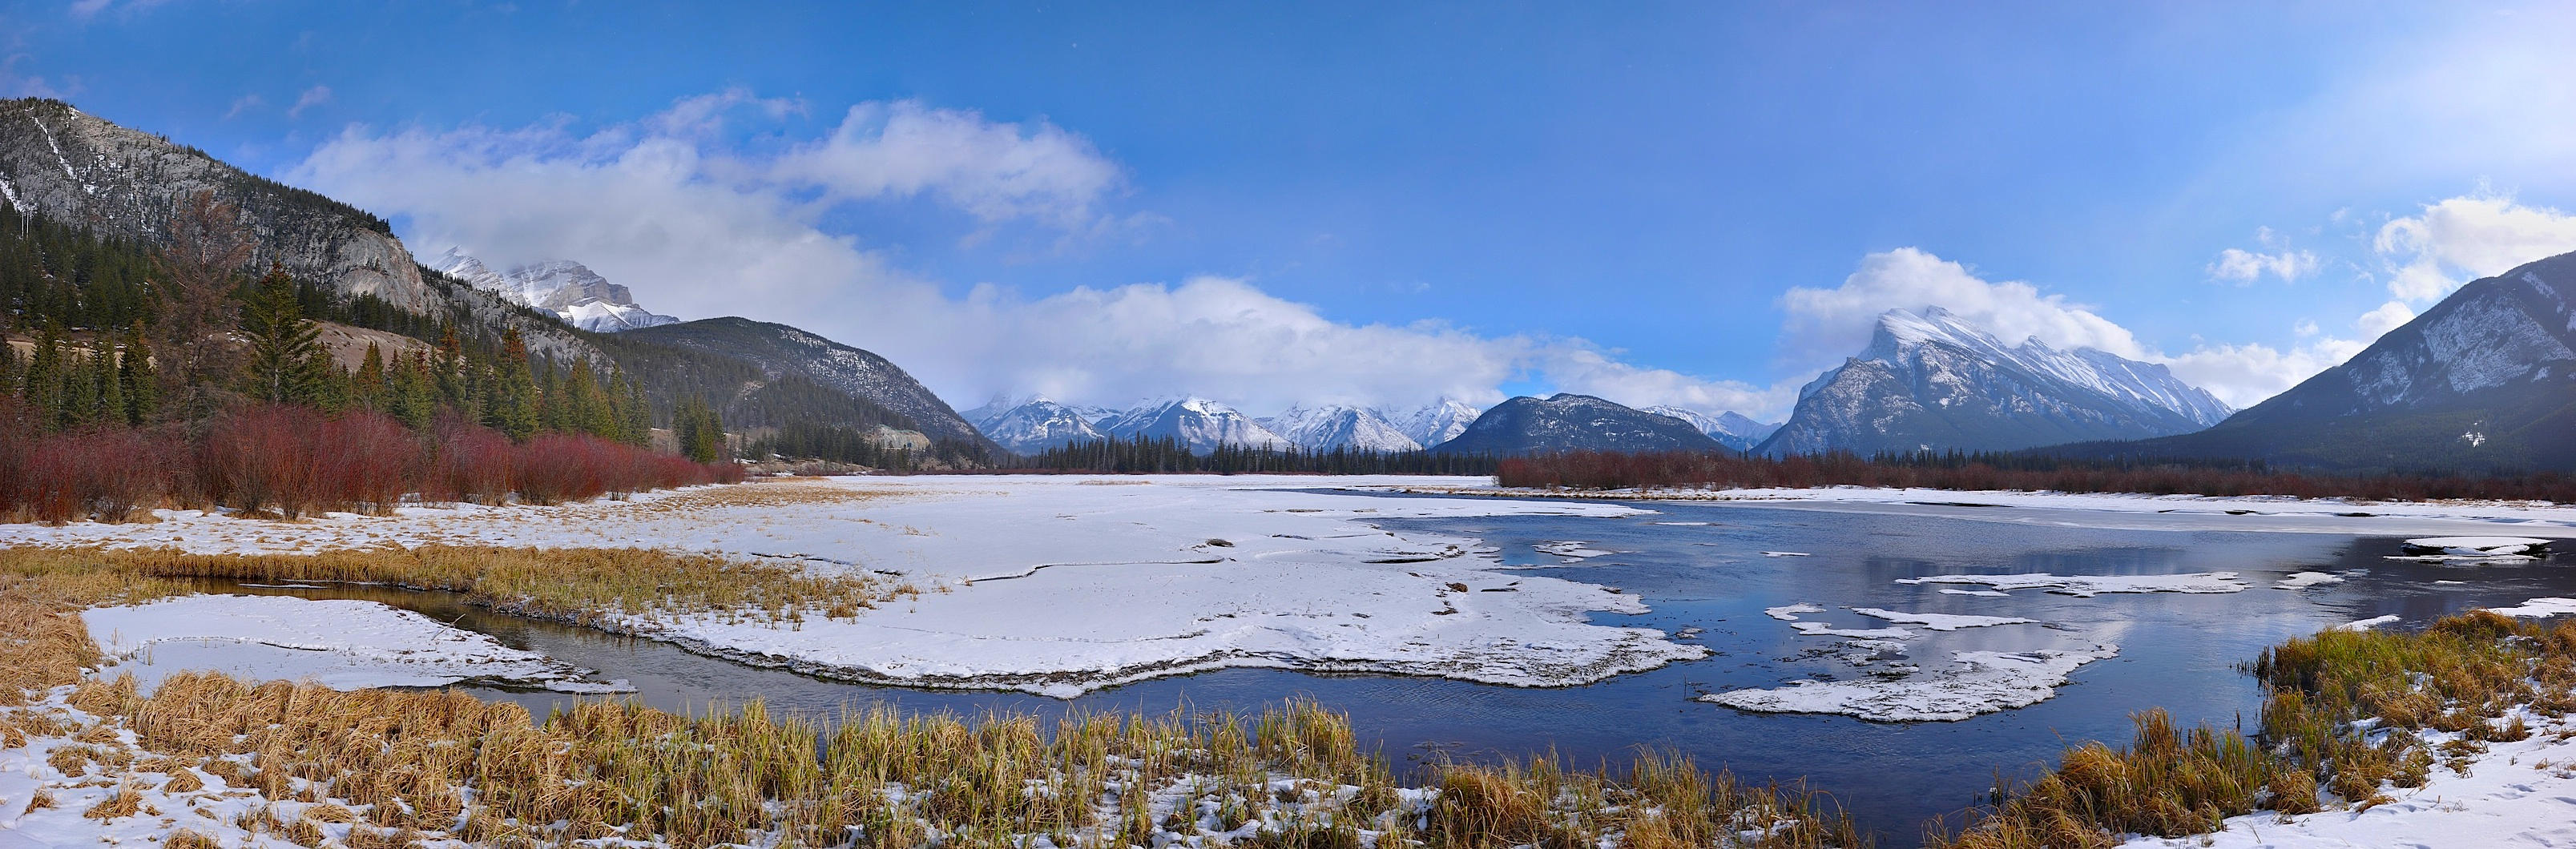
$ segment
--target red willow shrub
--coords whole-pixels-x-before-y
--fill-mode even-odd
[[[732,463],[703,464],[585,435],[546,434],[520,445],[481,425],[447,421],[428,437],[382,415],[363,411],[330,416],[309,407],[248,406],[218,415],[194,441],[176,429],[99,428],[45,434],[17,399],[0,396],[0,521],[127,521],[156,506],[214,505],[291,519],[322,511],[388,512],[410,497],[433,502],[505,503],[515,492],[523,503],[546,504],[686,485],[741,482],[742,468]]]
[[[2151,465],[2074,461],[2033,461],[2031,468],[2008,468],[1985,461],[1935,458],[1927,460],[1870,460],[1846,453],[1778,458],[1690,452],[1635,453],[1576,451],[1505,459],[1497,466],[1497,483],[1509,487],[1597,489],[1664,488],[1795,488],[1842,485],[1969,490],[2012,490],[2098,493],[2191,494],[2216,496],[2271,495],[2309,498],[2342,497],[2387,501],[2447,499],[2496,499],[2576,502],[2576,477],[2554,472],[2507,476],[2409,474],[2337,475],[2176,463]]]

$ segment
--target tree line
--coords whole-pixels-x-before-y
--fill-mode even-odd
[[[237,495],[240,509],[295,514],[297,508],[268,506],[271,491],[307,492],[314,503],[370,506],[378,502],[322,478],[400,481],[425,498],[444,493],[483,497],[498,480],[527,500],[627,491],[650,482],[725,478],[722,417],[702,400],[685,400],[672,415],[687,468],[650,461],[653,411],[640,386],[611,363],[604,374],[585,358],[563,364],[532,356],[514,328],[490,344],[471,344],[453,323],[440,327],[436,343],[370,342],[354,367],[335,358],[314,315],[388,310],[381,300],[340,298],[274,264],[256,277],[247,268],[254,242],[235,207],[201,191],[180,200],[165,244],[154,250],[44,221],[0,203],[0,330],[19,330],[29,342],[0,344],[0,480],[0,515],[34,509],[48,519],[127,515],[137,492],[165,502],[221,504]],[[366,474],[325,472],[333,456],[373,453],[393,465]],[[297,474],[320,476],[310,486],[277,488],[257,482]],[[385,426],[411,435],[402,444],[348,434],[380,434]],[[242,469],[295,461],[311,468],[250,474]],[[575,468],[538,455],[548,451],[574,459]],[[467,483],[458,462],[482,469]],[[131,468],[158,464],[166,474]]]
[[[1498,484],[1510,487],[1596,489],[1691,488],[1799,488],[1842,485],[1953,490],[2007,490],[2170,495],[2336,497],[2399,501],[2446,499],[2529,499],[2576,503],[2576,476],[2555,472],[2500,475],[2469,475],[2439,472],[2371,474],[2339,474],[2275,467],[2261,460],[2084,459],[2028,453],[1937,451],[1880,454],[1864,457],[1845,452],[1772,458],[1733,453],[1574,451],[1504,459],[1494,469]]]

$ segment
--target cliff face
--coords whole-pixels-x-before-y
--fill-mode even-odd
[[[19,208],[63,223],[88,226],[119,236],[157,244],[167,239],[169,221],[180,199],[202,190],[238,205],[257,242],[254,263],[278,262],[295,275],[327,284],[346,295],[372,295],[411,312],[428,312],[438,300],[413,258],[381,219],[323,196],[252,175],[192,148],[90,116],[56,100],[19,99],[0,101],[0,196]]]

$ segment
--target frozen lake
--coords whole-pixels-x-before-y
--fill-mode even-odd
[[[1013,692],[899,689],[834,682],[687,653],[673,646],[467,609],[447,596],[368,588],[264,590],[209,583],[208,590],[382,600],[635,684],[643,701],[679,711],[750,697],[827,716],[844,705],[886,700],[912,710],[1169,710],[1177,706],[1250,710],[1301,694],[1351,714],[1358,732],[1400,763],[1444,756],[1473,758],[1555,751],[1577,765],[1623,761],[1640,746],[1674,749],[1752,780],[1806,778],[1845,803],[1895,846],[1914,843],[1925,820],[1970,806],[1999,772],[2026,776],[2076,740],[2126,741],[2131,712],[2162,706],[2184,723],[2253,724],[2260,696],[2237,665],[2285,637],[2390,614],[2405,628],[2448,613],[2576,593],[2576,559],[2564,552],[2531,563],[2466,566],[2386,559],[2403,553],[2402,537],[2212,529],[2203,521],[2164,531],[2155,515],[2114,517],[2015,507],[1841,504],[1639,502],[1633,515],[1475,515],[1367,519],[1368,524],[1406,536],[1479,538],[1516,575],[1606,585],[1642,598],[1650,613],[1592,613],[1594,624],[1661,629],[1712,654],[1571,688],[1525,688],[1434,678],[1229,669],[1122,684],[1066,700]],[[1953,722],[1878,723],[1848,716],[1752,712],[1696,700],[1701,695],[1782,687],[1796,681],[1868,681],[1947,668],[1955,652],[2083,652],[2108,645],[2118,654],[2078,666],[2045,701]],[[2107,592],[2087,597],[1970,582],[1908,581],[1932,576],[2034,575],[2141,578],[2235,573],[2236,593]],[[484,690],[543,709],[567,695]],[[1412,496],[1336,493],[1331,498],[1392,504]],[[1876,632],[1872,638],[1800,633],[1799,622],[1821,632]],[[2110,586],[2158,586],[2172,581],[2109,581]]]

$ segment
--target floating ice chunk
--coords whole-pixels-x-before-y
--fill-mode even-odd
[[[582,681],[582,671],[538,653],[507,647],[488,635],[455,628],[418,613],[362,600],[314,600],[288,596],[190,595],[128,606],[93,608],[82,613],[93,640],[148,689],[173,672],[210,669],[250,680],[311,679],[336,689],[394,686],[435,686],[479,680],[534,684],[568,692],[632,692],[631,685]]]
[[[2007,575],[1939,575],[1895,580],[1901,584],[1950,584],[1983,585],[1998,590],[2042,589],[2048,592],[2087,598],[2102,593],[2138,593],[2169,592],[2207,594],[2241,592],[2250,586],[2239,580],[2236,572],[2209,572],[2172,575],[2108,576],[2059,576],[2043,573]]]
[[[1647,523],[1653,525],[1664,526],[1687,527],[1708,526],[1715,523],[1703,521],[1658,521]]]
[[[1965,651],[1954,653],[1951,666],[1935,672],[1919,672],[1900,679],[1801,683],[1774,689],[1748,689],[1698,696],[1698,700],[1756,712],[1840,714],[1880,722],[1957,721],[1992,712],[2032,705],[2050,698],[2072,671],[2087,663],[2117,655],[2117,646],[2102,643],[2089,649],[2069,651],[2043,650],[2020,652]]]
[[[1828,636],[1867,640],[1899,640],[1912,639],[1918,636],[1913,632],[1903,628],[1851,629],[1836,628],[1827,623],[1799,621],[1790,623],[1802,636]]]
[[[1805,552],[1783,551],[1762,551],[1761,554],[1766,557],[1806,557],[1811,555]]]
[[[1940,594],[1986,597],[2009,597],[2008,593],[1991,589],[1983,590],[1975,590],[1951,588],[1945,588],[1938,589]]]
[[[2545,553],[2549,540],[2535,538],[2499,536],[2451,536],[2408,539],[2404,543],[2411,552],[2422,554],[2440,554],[2469,557],[2535,556]]]
[[[2032,624],[2037,621],[2028,618],[1928,613],[1911,613],[1872,608],[1852,607],[1851,612],[1904,625],[1917,625],[1933,631],[1951,631],[1963,628],[1982,627],[2017,624]]]
[[[2401,621],[2399,615],[2389,614],[2355,621],[2336,626],[2330,630],[2359,632],[2372,630],[2378,626]]]
[[[2274,584],[2278,589],[2300,589],[2314,586],[2344,582],[2346,578],[2334,574],[2310,571],[2302,571],[2280,579]]]
[[[2530,599],[2519,606],[2503,608],[2487,608],[2489,612],[2510,617],[2543,618],[2560,615],[2576,615],[2576,598],[2552,597]]]
[[[1534,549],[1540,552],[1575,559],[1585,559],[1609,555],[1617,552],[1588,548],[1589,543],[1582,541],[1545,541],[1533,545]]]
[[[1765,615],[1781,621],[1797,621],[1800,617],[1796,614],[1826,612],[1826,608],[1808,603],[1801,603],[1790,605],[1766,608]]]

